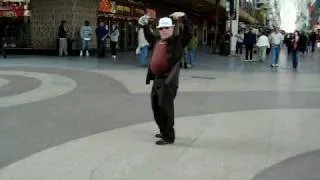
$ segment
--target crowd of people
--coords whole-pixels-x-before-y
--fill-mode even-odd
[[[287,53],[290,54],[292,53],[292,65],[295,70],[298,65],[299,54],[303,55],[307,52],[315,52],[317,43],[320,39],[320,35],[316,31],[312,31],[309,33],[297,31],[297,30],[293,33],[287,33],[277,28],[270,31],[265,30],[257,34],[253,32],[254,31],[250,28],[244,31],[240,31],[234,37],[236,42],[234,46],[235,52],[230,54],[235,54],[240,57],[242,54],[243,45],[245,48],[245,61],[254,61],[253,58],[254,50],[258,54],[257,59],[259,61],[265,61],[267,56],[271,55],[271,67],[279,67],[279,57],[282,47],[287,47]]]

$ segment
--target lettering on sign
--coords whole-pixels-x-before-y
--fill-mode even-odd
[[[118,11],[127,13],[131,13],[131,9],[129,7],[125,6],[118,5],[116,9],[117,11],[118,13]]]

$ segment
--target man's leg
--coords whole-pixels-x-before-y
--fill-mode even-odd
[[[245,47],[245,60],[248,60],[249,52],[249,48],[247,44]]]
[[[268,47],[264,46],[262,47],[261,48],[261,60],[264,61],[265,61],[266,57],[266,52],[267,48]]]
[[[276,48],[276,63],[274,64],[278,65],[279,63],[280,47],[280,46]]]
[[[155,121],[158,126],[160,134],[159,133],[159,137],[162,137],[162,135],[164,132],[164,124],[162,123],[161,116],[161,111],[159,101],[158,89],[161,88],[161,83],[159,79],[155,79],[153,83],[153,85],[151,93],[151,103],[154,117]]]
[[[156,142],[156,144],[160,145],[164,145],[173,143],[175,140],[174,121],[174,99],[176,95],[176,90],[169,90],[169,88],[163,81],[161,89],[158,94],[159,99],[160,103],[161,115],[161,120],[162,122],[160,124],[164,125],[164,130],[162,136],[162,140]]]
[[[314,41],[312,41],[311,44],[312,48],[312,52],[316,51],[315,50],[315,46],[316,42]]]
[[[250,56],[250,60],[254,59],[253,58],[253,45],[250,45],[249,50]]]

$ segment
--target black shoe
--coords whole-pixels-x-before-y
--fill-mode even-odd
[[[158,145],[167,145],[175,143],[173,142],[175,141],[164,140],[166,139],[162,139],[158,141],[156,141],[157,146]]]
[[[155,137],[158,138],[162,138],[162,134],[156,134]]]

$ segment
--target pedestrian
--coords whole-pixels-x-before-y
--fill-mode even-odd
[[[310,40],[312,52],[316,51],[315,50],[317,38],[317,35],[314,29],[310,34],[310,39],[309,37]]]
[[[66,22],[65,20],[62,20],[59,27],[58,31],[59,45],[59,56],[63,56],[63,55],[67,56],[68,54],[68,42],[67,35],[68,31],[69,31],[67,27]]]
[[[301,38],[299,31],[295,31],[294,35],[294,39],[292,41],[292,59],[293,69],[297,69],[299,57],[299,51],[302,47],[303,49],[303,44],[301,43],[303,43],[300,38]]]
[[[86,55],[87,57],[90,56],[89,49],[90,51],[90,45],[92,33],[92,29],[90,25],[89,21],[85,21],[84,25],[81,29],[80,34],[82,41],[82,50],[80,52],[80,56],[83,56],[83,53],[86,52]]]
[[[196,65],[195,57],[195,53],[198,45],[198,38],[195,36],[193,36],[189,42],[187,46],[187,49],[186,58],[188,62],[188,68],[190,68]]]
[[[252,31],[251,27],[244,36],[244,43],[246,48],[246,52],[245,59],[246,57],[245,61],[253,61],[253,49],[257,39],[256,38],[256,34],[252,32]],[[250,60],[249,58],[250,55]]]
[[[236,52],[237,56],[241,56],[242,54],[243,45],[244,37],[244,33],[241,31],[240,30],[236,36],[237,40],[236,47]]]
[[[284,38],[280,32],[279,28],[277,28],[271,33],[270,38],[270,40],[272,56],[272,62],[271,67],[279,67],[279,57],[282,44]]]
[[[96,33],[97,40],[97,44],[98,48],[97,47],[98,53],[97,51],[98,58],[105,57],[105,41],[108,35],[108,31],[105,26],[103,21],[101,21],[95,31]]]
[[[147,24],[143,27],[145,36],[149,43],[154,42],[154,46],[152,57],[148,67],[148,71],[146,79],[146,84],[150,84],[151,79],[153,83],[151,94],[151,102],[155,120],[161,132],[155,136],[162,139],[156,141],[156,145],[165,145],[174,143],[175,139],[174,120],[174,100],[176,96],[178,87],[181,58],[184,56],[184,49],[187,45],[192,37],[185,13],[181,12],[175,12],[168,17],[160,18],[157,28],[161,37],[157,38],[151,33],[150,29]],[[175,26],[172,22],[172,18],[175,20],[182,21],[183,25],[183,31],[180,31],[179,35],[174,35]]]
[[[266,51],[268,47],[269,49],[270,45],[269,41],[268,37],[267,37],[265,32],[263,32],[261,36],[258,39],[257,44],[256,44],[259,50],[258,57],[259,60],[261,61],[265,61],[266,57]]]
[[[149,47],[149,43],[146,39],[144,30],[143,26],[144,28],[149,22],[150,16],[147,14],[145,14],[145,15],[139,18],[138,23],[139,28],[138,29],[138,43],[137,54],[139,54],[140,66],[143,67],[147,67],[148,57]]]
[[[3,28],[1,28],[0,31],[0,50],[3,57],[4,58],[8,57],[7,56],[6,51],[7,42],[6,44],[6,35],[7,37],[6,33],[7,34],[5,29]]]
[[[119,26],[115,23],[114,23],[111,28],[110,33],[110,45],[112,57],[115,62],[117,58],[117,44],[119,40],[120,33],[118,27]]]

